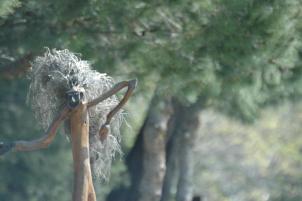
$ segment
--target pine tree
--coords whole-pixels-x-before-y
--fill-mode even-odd
[[[163,104],[165,99],[173,97],[184,107],[195,107],[201,96],[203,100],[200,110],[210,107],[243,120],[251,121],[256,118],[263,107],[281,102],[285,100],[299,100],[301,93],[301,27],[300,0],[243,0],[199,1],[195,0],[185,1],[148,2],[134,1],[105,1],[97,0],[81,1],[77,0],[59,1],[39,1],[35,0],[11,1],[5,0],[0,3],[0,67],[1,75],[13,63],[18,63],[29,55],[38,55],[46,45],[51,48],[67,48],[75,52],[82,53],[86,60],[91,60],[100,71],[107,72],[117,75],[126,74],[139,77],[140,83],[140,93],[150,93],[157,87],[156,97],[162,97],[158,104]]]

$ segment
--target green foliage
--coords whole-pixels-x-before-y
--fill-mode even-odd
[[[113,1],[97,0],[79,1],[81,0],[51,1],[25,0],[0,0],[0,69],[28,53],[35,55],[42,53],[44,47],[66,49],[83,54],[83,59],[91,61],[100,72],[106,72],[120,80],[134,76],[139,78],[139,87],[137,91],[137,102],[129,108],[146,108],[147,99],[157,86],[160,96],[174,96],[186,103],[194,103],[200,94],[208,100],[207,106],[241,119],[253,121],[263,107],[282,102],[286,99],[299,100],[302,93],[301,38],[302,28],[300,9],[302,2],[298,0],[197,0],[183,1],[145,2],[132,0]],[[62,191],[67,189],[70,193],[71,164],[68,145],[62,137],[49,150],[30,154],[10,154],[10,157],[0,158],[1,179],[0,188],[0,200],[70,200],[70,194]],[[24,105],[27,82],[23,80],[2,81],[0,87],[1,96],[0,101],[1,118],[0,127],[2,131],[1,139],[15,139],[20,138],[29,139],[41,133],[33,119],[30,110]],[[281,184],[289,183],[286,179],[287,172],[282,172],[275,177],[266,179]],[[212,193],[221,194],[220,200],[226,195],[220,191],[218,183],[213,183],[217,187]],[[114,174],[119,175],[123,168],[119,166]],[[134,120],[136,130],[142,120]],[[134,116],[145,116],[141,112],[135,112]],[[277,196],[281,201],[288,191],[284,191],[284,195]],[[125,148],[132,144],[128,138]],[[43,178],[47,174],[47,183]],[[64,164],[56,164],[64,160]],[[119,180],[113,183],[123,183]]]
[[[82,53],[85,59],[91,60],[100,70],[119,75],[126,74],[140,77],[142,91],[148,91],[158,85],[162,94],[175,96],[186,102],[194,102],[199,95],[207,97],[211,105],[232,115],[252,121],[257,115],[261,107],[274,102],[276,103],[288,98],[300,96],[300,62],[299,49],[301,49],[300,26],[301,17],[299,13],[300,1],[262,0],[250,0],[197,1],[170,3],[150,3],[135,1],[112,2],[104,1],[60,1],[38,2],[34,0],[27,0],[17,11],[17,15],[11,15],[2,26],[3,31],[0,35],[0,42],[7,48],[2,48],[2,55],[16,57],[27,52],[39,53],[44,46],[60,48],[67,48],[73,51]]]
[[[8,15],[13,13],[15,8],[20,7],[21,5],[20,1],[18,0],[2,0],[0,3],[0,18],[4,18],[8,16]]]

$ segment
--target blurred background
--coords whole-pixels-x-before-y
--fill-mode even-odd
[[[68,50],[82,54],[81,58],[89,61],[96,70],[114,77],[115,82],[137,77],[139,83],[134,95],[127,104],[124,124],[122,128],[122,147],[124,154],[116,157],[109,180],[103,181],[98,179],[94,181],[98,200],[119,201],[302,201],[302,105],[300,100],[302,93],[302,0],[186,0],[148,1],[126,0],[113,1],[105,0],[54,0],[50,1],[26,0],[0,0],[0,140],[33,139],[43,133],[26,102],[29,81],[26,75],[32,60],[45,52],[45,47]],[[72,181],[72,160],[70,144],[62,132],[48,149],[27,153],[10,153],[0,157],[0,201],[71,201]]]

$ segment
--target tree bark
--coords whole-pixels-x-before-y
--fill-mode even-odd
[[[161,98],[155,93],[152,99],[143,125],[140,130],[134,145],[130,152],[126,155],[126,163],[130,178],[131,183],[130,187],[120,186],[112,190],[105,200],[109,201],[127,201],[150,200],[155,201],[160,199],[164,172],[165,170],[165,147],[167,123],[171,115],[171,108],[172,108],[169,98]]]
[[[92,177],[91,173],[89,151],[89,120],[87,108],[87,104],[81,104],[71,116],[70,119],[71,138],[73,159],[74,163],[74,176],[73,197],[73,201],[96,201],[96,197],[94,189]]]
[[[191,201],[193,197],[193,189],[194,157],[194,147],[197,136],[198,129],[200,125],[200,121],[199,116],[200,112],[203,107],[203,100],[201,96],[195,103],[188,106],[178,105],[180,111],[178,116],[179,128],[176,130],[180,133],[177,135],[179,138],[178,142],[179,152],[179,176],[178,180],[176,197],[176,201]]]
[[[108,196],[107,195],[106,201],[138,201],[139,197],[139,187],[143,172],[143,134],[145,129],[146,121],[147,120],[145,120],[143,125],[140,130],[133,147],[127,155],[126,157],[126,161],[125,161],[130,178],[130,187],[120,186],[119,186],[111,191]]]
[[[168,100],[163,101],[159,99],[158,95],[156,94],[151,103],[150,108],[148,119],[146,121],[145,129],[143,133],[143,173],[139,188],[139,201],[159,201],[161,197],[162,188],[164,175],[166,170],[165,149],[166,138],[168,123],[171,113],[172,109]]]
[[[181,143],[179,153],[179,178],[177,188],[176,201],[191,201],[193,197],[193,184],[194,162],[194,143],[196,138],[198,126],[199,125],[198,118],[199,117],[194,117],[196,118],[192,118],[192,121],[188,126],[184,131],[184,132],[180,139],[181,139]]]
[[[203,109],[203,102],[201,98],[195,103],[187,106],[175,100],[171,102],[164,101],[157,96],[154,96],[149,108],[148,114],[140,131],[133,147],[126,158],[126,163],[130,176],[131,184],[130,188],[120,186],[112,191],[107,198],[107,201],[144,201],[155,200],[168,201],[173,200],[176,195],[178,200],[191,200],[193,191],[192,181],[193,177],[194,165],[193,153],[194,149],[194,142],[196,139],[197,130],[200,124],[199,119],[200,110]]]
[[[176,201],[191,201],[193,196],[193,184],[192,184],[194,168],[194,159],[193,154],[195,141],[197,136],[197,131],[200,124],[199,117],[200,111],[203,107],[203,99],[201,96],[196,102],[187,106],[180,102],[174,99],[173,103],[173,107],[174,113],[172,118],[173,122],[169,129],[168,133],[171,133],[167,145],[167,169],[163,189],[163,193],[160,201],[168,201],[172,200],[174,196],[174,192],[176,191]]]
[[[130,175],[131,185],[129,189],[126,197],[127,197],[126,201],[137,201],[139,198],[139,187],[140,183],[143,173],[143,135],[147,122],[148,117],[147,117],[138,135],[135,143],[134,146],[129,153],[126,158],[126,163]],[[110,200],[113,201],[115,200]]]
[[[173,109],[174,112],[170,119],[170,120],[167,133],[168,133],[168,137],[166,145],[166,171],[164,179],[162,194],[161,201],[167,201],[172,199],[173,193],[175,190],[176,192],[175,185],[177,183],[178,165],[178,146],[174,146],[177,144],[178,137],[177,139],[175,131],[177,130],[178,121],[177,123],[178,118],[176,118],[175,112],[177,112],[176,108]]]

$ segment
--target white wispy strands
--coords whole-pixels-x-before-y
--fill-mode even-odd
[[[105,74],[92,70],[89,62],[81,60],[78,56],[68,50],[47,50],[44,55],[35,59],[33,63],[29,76],[31,81],[28,93],[28,102],[31,106],[38,121],[45,130],[49,127],[54,118],[66,103],[66,93],[69,88],[69,80],[75,77],[79,80],[79,85],[85,89],[85,94],[88,101],[98,97],[113,86],[113,82],[112,78]],[[94,176],[100,178],[107,179],[110,173],[111,165],[112,160],[117,152],[121,154],[120,145],[120,135],[119,131],[122,120],[122,111],[115,116],[110,125],[111,130],[106,140],[102,143],[97,136],[101,126],[105,121],[106,116],[113,107],[117,105],[118,101],[115,95],[89,109],[89,121],[90,149],[91,165]],[[66,132],[67,136],[69,131],[67,127]],[[70,125],[66,121],[66,126]]]

